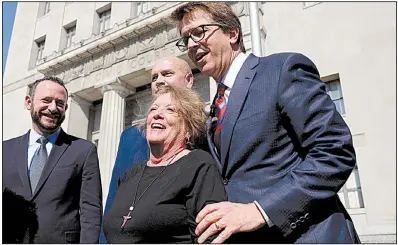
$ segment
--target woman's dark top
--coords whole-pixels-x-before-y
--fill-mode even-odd
[[[104,233],[108,243],[193,243],[197,237],[194,232],[197,225],[195,219],[198,213],[206,204],[223,201],[227,198],[221,176],[217,165],[209,153],[201,150],[193,150],[188,154],[166,167],[148,167],[145,162],[134,165],[128,169],[118,189],[113,203],[104,219]],[[138,181],[144,169],[142,177],[138,187],[137,199],[151,182],[165,168],[164,172],[156,179],[136,204],[122,232],[123,216],[127,215],[134,198]]]

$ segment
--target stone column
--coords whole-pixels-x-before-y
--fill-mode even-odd
[[[65,121],[63,122],[62,127],[67,133],[83,139],[87,139],[88,134],[89,120],[89,113],[90,107],[92,103],[79,96],[75,94],[70,94],[68,100],[68,109],[65,114]]]
[[[121,84],[117,84],[113,83],[102,86],[101,91],[103,94],[103,99],[101,115],[99,144],[98,149],[99,160],[101,173],[101,178],[103,194],[104,206],[107,197],[110,181],[119,143],[120,136],[124,128],[125,110],[125,99],[131,91]]]

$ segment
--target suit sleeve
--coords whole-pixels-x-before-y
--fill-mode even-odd
[[[100,232],[101,223],[102,215],[102,193],[101,182],[97,150],[94,144],[91,148],[89,151],[83,167],[82,180],[80,195],[80,222],[81,228],[80,243],[98,243]]]
[[[120,157],[122,153],[121,150],[121,145],[125,144],[124,141],[124,135],[122,134],[119,145],[116,159],[115,164],[113,168],[111,179],[108,192],[104,213],[104,215],[107,213],[113,202],[113,200],[121,180],[121,175],[120,166],[121,164]]]
[[[104,211],[104,217],[112,205],[114,199],[118,188],[128,168],[129,168],[135,164],[147,160],[149,156],[149,150],[146,139],[138,128],[134,126],[132,126],[121,133],[116,160],[113,169]],[[101,228],[100,243],[106,243],[106,239],[103,230],[103,225]]]
[[[305,222],[313,217],[321,217],[321,213],[326,207],[329,202],[335,202],[334,196],[345,183],[356,164],[355,153],[352,142],[352,137],[348,127],[336,109],[333,102],[325,91],[325,84],[320,80],[318,71],[313,63],[306,57],[300,54],[293,54],[286,59],[282,67],[279,83],[279,107],[285,127],[294,137],[295,144],[304,154],[300,157],[303,159],[298,165],[294,166],[287,175],[266,192],[262,199],[258,201],[265,212],[280,231],[286,236],[292,233],[296,227],[291,223]],[[300,226],[304,228],[305,224]]]

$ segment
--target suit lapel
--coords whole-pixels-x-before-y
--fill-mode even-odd
[[[213,139],[212,134],[213,133],[211,129],[213,127],[211,127],[213,119],[214,118],[210,115],[207,120],[206,128],[207,136],[207,140],[210,151],[211,154],[218,165],[221,172],[222,168],[222,166],[220,162],[218,153],[216,152],[216,148],[212,139]]]
[[[33,194],[32,199],[34,199],[40,191],[54,168],[65,151],[68,147],[69,146],[66,133],[61,129],[61,130],[57,139],[52,149],[42,173],[38,183],[35,191]]]
[[[15,149],[16,154],[14,155],[15,157],[15,164],[16,162],[18,172],[21,179],[22,185],[23,183],[24,195],[26,197],[31,197],[31,190],[30,183],[28,175],[28,153],[29,139],[29,135],[30,131],[27,131],[29,132],[22,136],[18,142],[16,142]]]
[[[224,118],[223,127],[221,131],[221,136],[222,140],[221,145],[221,163],[223,167],[223,176],[226,176],[227,162],[227,153],[230,147],[232,135],[237,119],[240,114],[247,97],[250,86],[251,83],[256,74],[256,69],[254,69],[258,64],[259,58],[251,54],[247,58],[238,74],[230,94]]]

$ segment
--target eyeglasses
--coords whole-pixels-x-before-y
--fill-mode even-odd
[[[177,41],[176,45],[179,49],[179,50],[183,52],[187,50],[188,48],[188,43],[190,37],[195,43],[196,43],[202,40],[205,36],[205,34],[208,30],[205,29],[205,27],[210,26],[217,26],[221,28],[226,26],[219,24],[203,24],[205,25],[200,25],[190,31],[189,35],[186,36]]]

